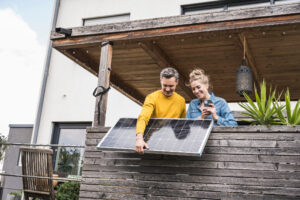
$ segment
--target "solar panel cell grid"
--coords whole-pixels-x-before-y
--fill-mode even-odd
[[[177,155],[201,155],[211,130],[212,126],[212,120],[176,119],[150,119],[144,133],[144,139],[150,148],[144,152],[148,153],[174,154]],[[101,141],[97,147],[102,150],[134,150],[136,133],[135,131],[137,119],[127,118],[121,118],[111,130],[106,135]]]

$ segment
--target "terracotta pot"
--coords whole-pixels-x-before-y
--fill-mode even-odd
[[[55,187],[57,185],[58,181],[59,180],[53,180],[53,187]],[[58,174],[53,174],[52,177],[54,178],[58,178]]]

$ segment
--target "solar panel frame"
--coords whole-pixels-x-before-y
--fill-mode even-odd
[[[185,124],[188,120],[193,122],[192,124],[196,121],[201,124],[205,122],[209,123],[204,137],[201,143],[198,151],[193,153],[189,152],[170,151],[156,150],[151,149],[151,145],[150,147],[149,145],[150,149],[145,149],[144,151],[145,153],[154,154],[178,155],[191,156],[199,156],[201,157],[203,151],[212,129],[213,125],[213,120],[209,119],[204,119],[200,120],[196,119],[189,119],[181,118],[177,119],[171,118],[152,118],[148,123],[147,127],[146,127],[144,136],[144,140],[148,143],[145,139],[145,137],[147,137],[146,129],[150,126],[152,127],[147,130],[155,130],[155,128],[160,128],[159,130],[165,126],[157,127],[156,123],[163,123],[162,121],[168,120],[164,125],[168,125],[167,123],[176,121],[176,125],[174,126],[174,130],[173,130],[175,133],[176,127],[180,127],[180,131],[184,130]],[[135,145],[136,131],[135,133],[136,128],[136,118],[120,118],[115,124],[106,134],[102,139],[97,146],[98,151],[99,150],[110,151],[130,151],[135,152],[133,144],[133,148],[115,147],[107,147],[101,146],[107,139],[112,133],[114,131],[120,127],[121,127],[120,123],[125,123],[119,121],[129,120],[133,120],[132,124],[135,121],[134,126],[127,128],[130,129],[134,129],[134,131],[132,130],[135,134],[130,135],[126,135],[127,136],[132,137],[132,142],[133,140]],[[177,125],[178,121],[185,121],[181,126]],[[126,127],[121,130],[126,131]],[[175,146],[177,145],[172,145]]]

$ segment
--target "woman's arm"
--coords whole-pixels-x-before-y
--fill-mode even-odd
[[[218,124],[216,125],[223,126],[237,126],[237,122],[236,122],[232,113],[226,101],[224,100],[221,105],[219,109],[220,109],[220,115],[216,123]]]

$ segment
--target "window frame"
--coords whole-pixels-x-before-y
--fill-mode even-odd
[[[92,126],[92,122],[54,122],[53,125],[53,129],[52,133],[51,144],[58,144],[61,131],[61,129],[85,129],[90,126]],[[53,151],[52,161],[53,171],[55,167],[55,166],[57,151],[56,152],[57,147],[53,147],[51,148]]]
[[[275,4],[275,0],[222,0],[218,1],[212,1],[208,2],[191,4],[181,5],[181,15],[186,15],[187,12],[199,11],[203,11],[213,9],[218,9],[223,8],[223,10],[229,10],[227,9],[232,7],[239,6],[243,6],[252,5],[258,3],[265,3],[270,2],[270,5]]]
[[[89,20],[103,19],[110,18],[125,16],[128,16],[129,18],[129,22],[130,20],[131,15],[130,12],[125,12],[127,13],[123,13],[108,15],[98,16],[92,17],[82,18],[82,26],[92,26],[90,25],[86,25],[86,21]],[[115,22],[110,22],[112,23],[125,22],[123,21],[113,21]],[[110,24],[108,23],[101,23],[99,24],[98,25],[106,24]]]

